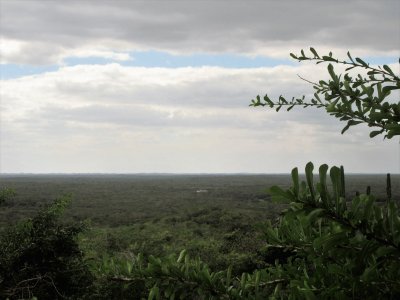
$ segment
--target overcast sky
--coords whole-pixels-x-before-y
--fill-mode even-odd
[[[152,172],[187,173],[288,173],[296,165],[302,170],[307,162],[343,165],[348,172],[399,172],[399,140],[383,140],[383,135],[370,140],[367,126],[353,127],[343,135],[339,133],[345,124],[326,114],[323,110],[298,108],[288,112],[248,107],[249,102],[258,94],[294,96],[310,95],[313,91],[311,86],[298,78],[297,74],[311,80],[327,78],[326,66],[300,63],[290,59],[289,54],[313,46],[322,53],[331,51],[344,58],[347,50],[373,64],[393,64],[393,70],[400,71],[397,62],[400,55],[400,2],[396,0],[371,1],[101,1],[0,0],[1,70],[0,93],[0,173],[127,173]]]

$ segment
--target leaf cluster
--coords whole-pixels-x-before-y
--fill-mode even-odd
[[[276,199],[280,199],[290,203],[290,208],[284,214],[278,226],[267,225],[264,229],[268,243],[272,249],[279,248],[283,251],[289,251],[296,260],[300,263],[299,270],[303,271],[304,275],[301,285],[310,287],[308,292],[312,297],[325,298],[350,298],[365,299],[374,298],[381,299],[385,298],[392,299],[400,296],[400,224],[399,209],[397,205],[391,198],[390,189],[388,189],[388,199],[385,204],[377,203],[372,195],[363,194],[357,195],[349,202],[345,197],[345,182],[343,168],[331,167],[329,174],[332,183],[328,187],[327,178],[328,165],[322,165],[319,169],[319,182],[314,183],[313,166],[311,162],[306,165],[306,181],[299,182],[299,178],[297,168],[292,171],[293,186],[287,190],[276,187],[271,188],[271,192]],[[390,187],[390,179],[387,186]]]
[[[257,270],[252,273],[243,273],[239,276],[232,275],[232,266],[226,269],[218,271],[214,271],[210,270],[209,266],[203,262],[199,258],[191,259],[184,249],[178,257],[170,256],[166,258],[158,258],[151,256],[147,259],[140,254],[128,260],[116,260],[112,258],[105,259],[101,267],[98,271],[101,276],[107,276],[107,282],[118,282],[125,285],[136,287],[143,287],[140,291],[136,288],[132,288],[138,293],[130,296],[137,298],[163,299],[264,299],[268,296],[280,294],[279,284],[285,279],[275,279],[277,275],[272,273],[267,269],[261,269]],[[283,276],[283,270],[278,267],[278,273]]]
[[[291,57],[299,61],[312,61],[317,64],[324,63],[329,63],[327,68],[330,78],[327,80],[321,80],[317,83],[301,78],[313,85],[314,91],[314,97],[308,101],[305,100],[305,96],[288,100],[281,95],[277,101],[271,100],[267,93],[262,99],[259,95],[252,100],[250,106],[266,106],[274,108],[278,111],[285,106],[289,112],[295,106],[324,108],[328,113],[341,121],[347,122],[346,126],[342,129],[342,134],[351,127],[363,123],[376,129],[370,132],[370,137],[374,137],[379,134],[384,133],[386,138],[391,138],[400,134],[400,102],[393,101],[388,98],[392,91],[400,89],[400,77],[387,65],[374,67],[357,57],[354,60],[349,51],[347,54],[349,60],[340,60],[334,57],[331,52],[327,55],[319,55],[314,48],[310,48],[311,56],[306,55],[303,49],[299,55],[291,53]],[[336,74],[333,64],[346,65],[345,74]],[[360,74],[352,75],[349,71],[354,69],[364,69],[366,76]]]

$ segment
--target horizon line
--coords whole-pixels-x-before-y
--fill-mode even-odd
[[[120,175],[184,175],[290,175],[290,172],[273,172],[269,173],[263,172],[134,172],[83,172],[0,172],[0,176],[13,176],[36,175],[40,176],[47,175],[65,175],[69,176],[80,175],[90,176],[97,175],[105,176]],[[346,172],[345,175],[385,175],[389,174],[394,175],[400,175],[400,173],[380,172]],[[299,172],[299,175],[305,175],[305,172]],[[316,171],[315,175],[319,175]]]

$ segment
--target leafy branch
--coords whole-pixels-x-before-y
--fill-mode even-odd
[[[392,69],[387,65],[373,67],[361,59],[357,57],[353,59],[350,53],[347,53],[349,61],[341,60],[332,56],[331,52],[327,55],[320,56],[314,48],[310,48],[312,56],[307,56],[302,49],[300,55],[296,55],[291,52],[291,57],[299,61],[312,61],[317,63],[316,64],[328,62],[327,70],[330,76],[328,81],[320,80],[318,83],[310,81],[300,76],[299,77],[312,85],[314,89],[314,97],[307,101],[304,96],[297,98],[293,97],[291,101],[280,95],[277,101],[273,101],[267,94],[262,98],[258,95],[255,99],[252,100],[250,106],[266,106],[274,108],[278,111],[283,107],[287,107],[288,112],[295,106],[323,108],[331,115],[337,118],[341,121],[346,121],[347,125],[342,129],[342,134],[351,127],[363,123],[371,127],[379,128],[370,132],[370,138],[385,132],[385,138],[391,138],[400,134],[400,102],[395,103],[388,98],[392,91],[400,89],[400,77],[394,73]],[[361,75],[353,76],[348,71],[357,68],[367,69],[367,78]],[[332,63],[347,65],[344,74],[336,74]]]
[[[150,256],[146,261],[143,256],[139,254],[129,261],[124,260],[120,261],[112,259],[104,259],[100,272],[107,276],[107,280],[127,284],[135,284],[140,281],[148,287],[148,299],[157,299],[192,298],[195,294],[203,298],[206,294],[208,299],[244,299],[242,298],[262,299],[273,293],[277,286],[288,281],[281,273],[272,273],[266,270],[257,270],[252,274],[244,273],[237,277],[232,276],[232,266],[222,271],[211,271],[208,265],[198,259],[190,259],[185,250],[183,250],[177,259],[172,256],[164,258],[157,258]]]
[[[293,183],[291,188],[285,190],[277,186],[272,187],[270,191],[274,198],[290,203],[290,209],[283,215],[280,225],[276,227],[267,224],[265,231],[267,240],[272,249],[277,247],[289,249],[295,245],[302,250],[295,253],[296,257],[304,263],[302,267],[307,272],[312,271],[316,273],[315,268],[325,267],[320,274],[314,274],[313,278],[320,278],[318,282],[326,284],[326,276],[330,277],[332,288],[340,282],[340,289],[344,293],[354,290],[354,286],[350,287],[344,286],[347,281],[343,279],[347,276],[355,277],[348,281],[355,282],[360,285],[359,290],[379,292],[383,295],[392,295],[400,293],[400,283],[397,279],[400,262],[400,223],[399,208],[391,197],[391,189],[390,176],[387,177],[387,193],[388,199],[386,203],[376,203],[374,196],[365,194],[357,195],[350,202],[346,198],[344,173],[343,168],[334,167],[330,168],[331,188],[327,183],[328,165],[322,165],[319,169],[319,182],[314,183],[313,164],[308,162],[305,172],[306,181],[300,182],[297,168],[293,169],[292,174]]]

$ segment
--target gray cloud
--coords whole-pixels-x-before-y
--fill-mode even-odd
[[[285,66],[273,68],[250,69],[196,68],[166,69],[152,69],[125,67],[115,64],[100,66],[87,66],[65,67],[56,72],[3,81],[2,86],[1,162],[3,172],[52,172],[138,172],[147,171],[172,172],[288,172],[294,166],[302,166],[311,159],[316,163],[330,163],[343,164],[351,171],[396,171],[396,166],[389,160],[379,158],[396,156],[397,143],[368,138],[368,128],[362,127],[351,129],[350,133],[343,136],[339,133],[343,125],[322,110],[296,109],[288,113],[247,107],[249,100],[259,92],[270,91],[276,96],[283,91],[289,96],[306,93],[312,88],[297,78],[297,72],[309,78],[321,77],[315,66],[303,65],[296,67]],[[377,163],[371,165],[359,164],[360,160]]]
[[[53,62],[58,57],[66,56],[72,50],[97,47],[119,51],[141,49],[146,50],[151,49],[181,53],[203,52],[218,53],[226,52],[239,53],[262,53],[269,55],[287,57],[288,52],[295,51],[301,47],[312,46],[335,49],[354,49],[370,53],[397,53],[400,46],[400,3],[394,0],[373,1],[245,1],[97,1],[94,5],[93,1],[1,1],[1,35],[4,40],[24,41],[19,51],[9,53],[4,57],[7,61],[37,63]]]
[[[257,94],[267,90],[271,97],[277,98],[283,90],[288,97],[301,95],[310,91],[311,87],[297,78],[296,73],[308,73],[311,66],[250,69],[226,69],[213,67],[170,69],[125,67],[115,64],[100,66],[79,66],[62,68],[60,71],[3,82],[4,106],[4,122],[15,124],[21,121],[34,119],[41,120],[62,120],[95,123],[122,124],[140,126],[161,126],[214,127],[212,126],[255,128],[260,129],[264,126],[266,118],[261,109],[247,108],[250,101]],[[283,116],[284,119],[301,121],[310,124],[324,122],[323,113],[299,110]],[[268,117],[276,121],[283,118],[273,113]]]

